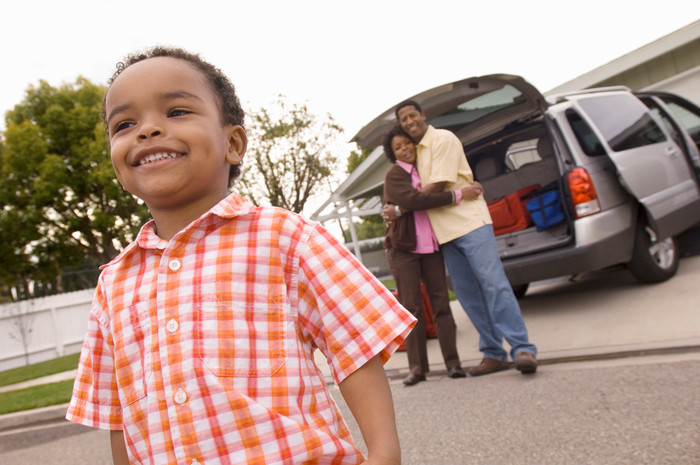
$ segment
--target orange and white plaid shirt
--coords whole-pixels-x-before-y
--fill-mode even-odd
[[[233,193],[167,242],[156,236],[152,221],[143,227],[137,239],[103,269],[92,306],[84,346],[67,419],[87,426],[124,431],[130,462],[146,464],[356,464],[363,461],[312,357],[315,348],[325,353],[337,384],[377,354],[385,362],[406,336],[416,321],[355,258],[322,227],[282,209],[253,206]]]

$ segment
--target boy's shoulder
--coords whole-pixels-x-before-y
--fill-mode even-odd
[[[294,212],[279,207],[267,206],[255,206],[236,195],[231,202],[223,202],[208,212],[207,215],[219,218],[222,223],[236,224],[236,228],[228,229],[234,231],[248,230],[250,234],[269,236],[294,236],[298,239],[311,233],[313,229],[319,227],[319,223]],[[113,259],[100,267],[100,269],[113,268],[126,261],[131,262],[128,258],[140,249],[156,249],[164,247],[163,240],[157,236],[154,222],[151,220],[142,227],[134,241],[127,246]],[[203,221],[187,227],[192,228],[201,227],[206,230],[205,235],[213,233],[217,228],[204,227],[211,222]]]
[[[308,224],[312,225],[317,223],[289,210],[280,207],[270,206],[258,206],[254,205],[236,193],[233,193],[213,208],[210,212],[215,215],[235,220],[261,221],[263,219],[275,218],[302,224]]]
[[[294,228],[313,228],[319,225],[318,221],[311,220],[299,214],[280,207],[268,206],[254,206],[245,214],[239,215],[230,219],[233,221],[249,221],[256,224],[256,228],[271,228],[282,233],[289,229],[279,226],[282,224]]]
[[[138,238],[127,245],[118,255],[108,262],[103,264],[99,267],[100,271],[110,267],[116,263],[121,262],[123,259],[125,257],[132,254],[135,249],[138,248]]]

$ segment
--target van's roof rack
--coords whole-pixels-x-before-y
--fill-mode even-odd
[[[614,86],[591,88],[565,92],[549,95],[545,99],[551,103],[560,103],[566,100],[567,97],[577,95],[593,93],[599,93],[615,91],[624,91],[631,92],[631,88],[622,85]]]

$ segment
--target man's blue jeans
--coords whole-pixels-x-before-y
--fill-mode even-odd
[[[525,351],[536,355],[537,349],[529,340],[519,305],[503,269],[498,253],[496,241],[491,225],[486,225],[440,246],[448,269],[453,288],[460,303],[480,335],[479,348],[483,356],[503,361],[508,359],[508,354],[503,347],[503,338],[507,341],[511,348],[510,354],[513,359],[518,352]]]

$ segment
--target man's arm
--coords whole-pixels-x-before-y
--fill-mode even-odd
[[[462,197],[462,200],[476,200],[483,192],[483,186],[478,181],[474,181],[473,183],[460,189]],[[388,222],[395,220],[397,217],[395,213],[395,205],[390,203],[385,203],[382,212],[383,219]],[[400,206],[400,208],[403,213],[414,210],[415,209],[406,209]]]
[[[375,356],[339,384],[340,390],[360,429],[363,438],[368,449],[368,465],[397,465],[401,463],[400,447],[391,392],[389,384],[379,356]]]
[[[447,182],[439,182],[437,183],[433,183],[426,186],[422,187],[421,191],[425,193],[441,192],[444,191]]]
[[[119,430],[110,430],[110,438],[111,448],[113,460],[114,465],[129,465],[129,463],[123,431]]]
[[[448,192],[444,192],[426,193],[413,187],[411,180],[411,175],[397,165],[388,171],[385,178],[384,189],[384,196],[385,202],[397,205],[404,211],[426,210],[448,205],[454,202],[454,196]]]

